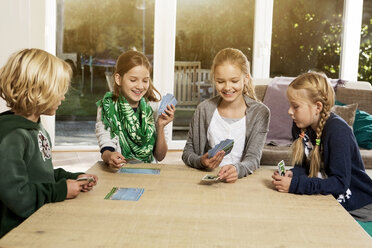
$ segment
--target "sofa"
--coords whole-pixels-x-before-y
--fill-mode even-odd
[[[366,82],[359,82],[346,82],[344,87],[338,87],[336,91],[336,100],[345,104],[349,104],[358,103],[358,109],[366,112],[370,114],[372,113],[372,87],[370,83]],[[283,160],[288,165],[290,165],[291,146],[285,146],[265,145],[262,154],[261,165],[276,165],[279,161]],[[264,102],[265,93],[272,79],[253,79],[253,84],[255,85],[255,89],[258,99]],[[360,148],[361,155],[365,165],[365,169],[372,169],[372,149],[368,149]]]

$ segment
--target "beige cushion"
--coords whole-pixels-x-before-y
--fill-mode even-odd
[[[350,127],[353,127],[354,122],[355,118],[356,111],[358,107],[358,105],[357,103],[353,103],[353,104],[346,105],[344,106],[340,106],[336,105],[332,107],[331,111],[336,114],[343,118]]]
[[[372,114],[372,90],[365,90],[355,89],[345,88],[339,87],[336,92],[336,100],[342,103],[347,104],[358,103],[358,106],[359,110],[362,110],[367,112],[368,113]]]

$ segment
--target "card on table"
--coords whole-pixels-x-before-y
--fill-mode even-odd
[[[170,105],[169,106],[173,104],[175,106],[177,105],[177,101],[173,94],[167,93],[162,99],[159,107],[158,114],[159,115],[163,114],[161,113],[166,113],[165,110],[166,110],[168,105]]]
[[[109,200],[123,200],[134,201],[138,201],[139,199],[142,195],[144,191],[144,189],[142,188],[124,188],[114,187],[105,197],[104,199]]]
[[[208,151],[208,157],[210,158],[214,156],[217,153],[222,150],[226,151],[225,152],[225,155],[229,154],[232,150],[233,149],[234,141],[233,139],[227,139],[222,141],[214,147]]]
[[[220,178],[216,175],[205,175],[202,179],[202,181],[209,182],[217,182],[219,179]]]
[[[121,174],[125,173],[126,174],[160,174],[160,169],[146,168],[129,168],[123,167],[119,169],[117,173]]]
[[[277,164],[278,168],[279,175],[284,176],[286,171],[285,167],[285,163],[284,160],[282,160]]]

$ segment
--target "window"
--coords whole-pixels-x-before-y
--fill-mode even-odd
[[[57,40],[57,55],[70,63],[74,69],[74,73],[70,89],[66,95],[66,99],[58,109],[56,117],[56,145],[77,145],[81,146],[98,144],[94,133],[96,116],[96,101],[102,98],[109,89],[105,75],[112,73],[118,56],[123,52],[130,49],[135,49],[146,54],[151,62],[153,54],[154,12],[154,0],[128,0],[124,1],[112,0],[103,1],[97,0],[65,0],[59,2],[58,9]]]
[[[199,102],[212,96],[214,92],[210,75],[210,70],[213,59],[217,52],[223,48],[229,47],[238,48],[252,61],[254,12],[255,0],[249,0],[244,1],[238,0],[223,0],[209,1],[187,0],[177,0],[177,7],[176,34],[175,63],[175,78],[174,93],[176,97],[183,105],[178,105],[173,126],[173,139],[178,140],[185,140],[187,134],[188,126],[196,106]],[[188,81],[193,84],[190,88],[184,84]]]
[[[296,76],[309,70],[324,71],[328,77],[335,78],[339,78],[339,70],[341,46],[342,17],[344,0],[316,0],[312,1],[302,0],[282,0],[274,2],[271,57],[270,77],[281,76]]]
[[[363,15],[362,24],[361,41],[360,48],[359,63],[359,67],[358,80],[363,81],[369,81],[372,85],[372,1],[364,1],[363,6]]]

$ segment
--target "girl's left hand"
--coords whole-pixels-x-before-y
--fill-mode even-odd
[[[90,191],[93,187],[94,186],[97,184],[98,178],[96,175],[92,174],[82,174],[78,176],[78,178],[85,177],[93,177],[94,179],[94,181],[89,183],[82,186],[82,190],[81,191],[85,192]]]
[[[272,182],[277,190],[280,192],[287,193],[289,192],[289,188],[291,183],[292,177],[286,176],[280,176],[279,174],[275,174],[275,172],[272,176],[273,180],[274,179]]]
[[[171,105],[167,105],[167,108],[165,109],[165,113],[162,113],[158,118],[157,123],[159,128],[163,128],[174,119],[174,115],[176,110],[173,104]]]
[[[238,178],[238,176],[236,168],[234,165],[226,165],[222,167],[218,174],[219,178],[224,181],[228,183],[234,183]]]

